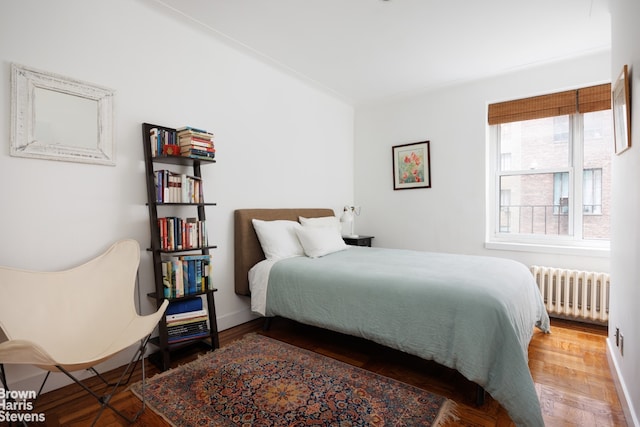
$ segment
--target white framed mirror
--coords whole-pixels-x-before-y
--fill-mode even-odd
[[[11,65],[11,141],[10,154],[13,156],[109,165],[115,165],[115,147],[113,139],[113,105],[114,91],[107,88],[16,64]]]

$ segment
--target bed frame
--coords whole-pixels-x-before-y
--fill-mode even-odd
[[[235,293],[241,295],[250,296],[250,290],[248,280],[248,271],[257,263],[265,259],[265,257],[253,226],[252,219],[269,220],[289,220],[298,221],[299,216],[310,218],[330,216],[335,216],[333,209],[319,208],[284,208],[282,209],[240,209],[234,211],[234,263]]]

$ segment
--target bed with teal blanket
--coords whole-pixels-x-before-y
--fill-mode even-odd
[[[266,289],[257,289],[251,283],[252,311],[267,316],[280,316],[308,324],[368,339],[395,349],[433,361],[456,370],[468,379],[481,386],[506,409],[515,424],[525,426],[544,426],[539,402],[528,365],[528,348],[535,326],[548,333],[549,319],[538,290],[529,271],[523,264],[503,258],[457,255],[394,249],[350,247],[319,257],[298,256],[284,259],[259,261],[251,268],[254,281]]]

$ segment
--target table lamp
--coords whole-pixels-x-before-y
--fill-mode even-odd
[[[355,224],[355,216],[360,215],[360,206],[354,206],[348,205],[343,208],[343,213],[340,219],[340,222],[348,225],[350,232],[345,237],[355,238],[359,236],[354,232]]]

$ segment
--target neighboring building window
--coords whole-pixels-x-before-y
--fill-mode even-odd
[[[510,170],[511,168],[511,153],[501,153],[501,169],[504,170]]]
[[[493,193],[489,214],[491,220],[489,236],[497,241],[510,242],[554,242],[562,241],[562,245],[581,242],[610,239],[610,216],[611,156],[613,144],[610,102],[610,84],[595,87],[491,105],[489,111],[492,157],[490,171]]]
[[[583,214],[602,215],[602,169],[589,169],[584,170],[583,179]]]
[[[511,201],[511,190],[507,189],[500,191],[500,218],[499,222],[500,226],[500,233],[509,233],[511,228],[510,227],[510,221],[511,217],[510,213]]]
[[[554,202],[553,209],[554,214],[568,215],[569,185],[569,173],[567,172],[554,173],[554,191],[553,198]]]
[[[602,215],[602,168],[599,169],[585,169],[583,172],[583,190],[582,194],[583,200],[583,214]],[[569,186],[569,172],[563,172],[554,174],[554,214],[568,214]]]

